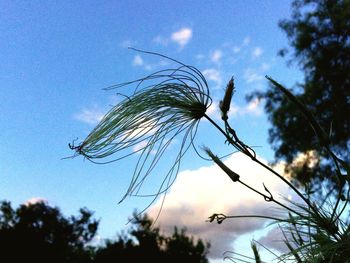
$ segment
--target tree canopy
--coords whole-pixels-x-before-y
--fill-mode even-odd
[[[209,251],[209,244],[204,242],[200,239],[195,241],[193,238],[188,236],[185,229],[179,230],[176,226],[171,236],[166,236],[161,233],[159,228],[154,226],[153,222],[147,215],[141,216],[134,213],[133,226],[129,232],[130,238],[125,235],[119,235],[116,241],[108,240],[106,241],[105,245],[99,248],[96,253],[96,263],[111,262],[115,262],[119,259],[123,262],[191,262],[208,263],[206,256]]]
[[[92,212],[86,209],[80,209],[78,216],[64,217],[57,207],[51,207],[42,201],[34,204],[21,205],[15,211],[9,202],[2,201],[0,205],[0,239],[1,257],[6,259],[10,262],[87,262],[90,257],[88,252],[84,247],[95,235],[97,230],[98,224],[97,220],[92,219]]]
[[[292,4],[292,18],[280,21],[280,27],[286,33],[293,51],[286,49],[279,51],[282,56],[290,53],[289,62],[297,62],[304,73],[304,81],[294,86],[292,91],[296,96],[298,100],[305,104],[325,131],[329,134],[332,150],[347,162],[350,158],[349,150],[350,146],[349,142],[350,136],[350,120],[349,116],[350,108],[350,1],[346,0],[329,1],[325,0],[295,0]],[[298,110],[295,104],[278,92],[274,87],[270,86],[265,92],[255,93],[254,95],[266,99],[265,109],[272,124],[269,133],[269,139],[273,146],[277,160],[281,158],[290,163],[288,167],[299,183],[306,184],[311,182],[316,183],[322,181],[337,182],[331,177],[335,168],[327,155],[319,146],[316,136],[306,120]],[[300,153],[303,153],[305,158],[301,158],[298,162],[293,162]]]
[[[185,229],[179,230],[175,227],[173,234],[169,236],[162,235],[159,228],[153,226],[153,221],[146,215],[140,216],[135,213],[131,229],[128,234],[120,234],[116,240],[108,240],[102,245],[93,246],[92,242],[97,232],[99,221],[92,218],[93,213],[86,208],[80,209],[78,216],[65,217],[57,207],[52,207],[43,202],[21,205],[16,209],[12,208],[11,202],[1,201],[0,206],[0,248],[1,254],[0,261],[7,260],[7,262],[36,262],[83,263],[134,262],[193,262],[204,263],[208,262],[206,256],[210,245],[200,240],[195,240],[187,235]]]

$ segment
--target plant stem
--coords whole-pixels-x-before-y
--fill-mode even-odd
[[[303,217],[303,215],[298,212],[274,199],[272,196],[270,197],[264,194],[250,186],[246,184],[240,180],[237,181],[249,189],[260,195],[264,197],[265,201],[271,202],[270,201],[275,203],[280,206],[297,215],[301,217]]]
[[[259,160],[255,157],[251,155],[248,155],[252,160],[260,165],[275,175],[290,187],[306,204],[312,209],[315,214],[318,214],[318,211],[312,205],[308,199],[293,185],[287,180],[282,176],[271,168]],[[247,155],[244,150],[240,149],[242,148],[236,146],[232,140],[223,129],[206,114],[204,114],[204,117],[220,131],[230,143],[231,144],[236,148]]]
[[[285,222],[289,221],[284,219],[268,216],[258,215],[238,215],[234,216],[226,216],[226,218],[254,218],[269,219],[277,221],[287,221]]]

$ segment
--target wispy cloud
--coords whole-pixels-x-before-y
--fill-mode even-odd
[[[243,60],[251,62],[248,58],[255,58],[260,57],[263,53],[263,49],[260,47],[256,47],[254,50],[250,45],[252,39],[248,36],[237,43],[225,42],[221,44],[207,52],[200,53],[196,55],[196,59],[200,62],[206,65],[212,65],[212,67],[216,67],[220,64],[220,67],[235,64],[239,60]]]
[[[219,106],[217,102],[215,101],[214,100],[208,109],[207,108],[206,114],[212,118],[213,119],[217,120],[221,119],[221,116]],[[206,120],[205,118],[204,120]]]
[[[150,71],[154,70],[159,67],[164,67],[168,65],[169,63],[169,62],[163,59],[158,60],[157,62],[151,63],[149,62],[140,55],[138,54],[134,56],[131,62],[132,65],[136,67],[142,67],[144,70],[149,71]]]
[[[284,240],[284,236],[281,229],[279,227],[275,227],[268,231],[268,233],[264,236],[262,237],[257,241],[270,249],[274,249],[278,251],[283,253],[287,253],[288,252],[288,248],[283,240]],[[287,236],[291,234],[287,232],[283,233]]]
[[[243,76],[243,77],[247,83],[251,83],[260,82],[260,81],[265,79],[264,77],[269,69],[270,69],[270,64],[266,63],[263,63],[259,66],[261,67],[252,68],[248,68],[244,71]]]
[[[212,62],[216,63],[220,62],[221,59],[223,55],[223,52],[219,49],[214,50],[211,54],[210,57],[210,58]]]
[[[259,73],[252,69],[247,69],[246,71],[245,69],[244,75],[245,76],[243,76],[247,83],[250,83],[262,80],[264,78],[263,75],[259,74]]]
[[[248,36],[244,38],[242,44],[242,46],[246,46],[250,44],[251,40],[252,39]]]
[[[74,119],[90,125],[95,125],[99,123],[103,117],[104,116],[104,112],[100,109],[95,106],[96,107],[88,108],[84,108],[79,112],[73,115],[73,117]]]
[[[245,116],[260,116],[263,112],[262,101],[256,98],[248,103],[247,105],[243,106],[239,106],[234,103],[231,103],[229,113],[228,111],[228,116],[229,118],[233,118]],[[212,118],[216,120],[220,120],[221,119],[221,115],[218,102],[214,101],[213,102],[207,111],[207,114]]]
[[[241,110],[242,114],[250,114],[258,116],[260,116],[263,112],[261,100],[257,98],[256,98],[251,101]]]
[[[237,46],[233,46],[232,49],[233,53],[237,54],[238,53],[240,52],[241,48],[242,47]]]
[[[192,29],[187,27],[184,27],[177,31],[172,33],[171,36],[171,40],[176,43],[182,48],[187,45],[192,37]]]
[[[31,205],[43,202],[43,203],[47,203],[48,201],[47,199],[40,197],[33,197],[29,199],[24,202],[24,205],[28,206]]]
[[[205,55],[203,54],[198,54],[194,57],[198,60],[201,61],[205,59]]]
[[[135,66],[140,66],[144,65],[144,62],[141,56],[139,55],[135,55],[133,59],[132,64]]]
[[[194,170],[189,170],[181,172],[178,177],[167,196],[158,221],[163,230],[170,233],[173,229],[173,225],[182,226],[186,226],[189,233],[205,240],[210,240],[211,244],[210,254],[210,258],[220,258],[225,250],[233,250],[231,246],[232,242],[240,235],[259,229],[264,226],[266,220],[256,220],[252,219],[248,220],[228,220],[219,225],[215,223],[209,223],[204,221],[214,213],[223,213],[227,215],[241,215],[248,214],[275,215],[276,211],[270,203],[266,203],[263,199],[241,185],[234,183],[215,165],[211,165]],[[289,192],[288,188],[276,178],[259,166],[255,165],[250,159],[241,154],[235,154],[227,159],[225,163],[241,176],[242,181],[262,191],[263,191],[262,183],[264,182],[267,188],[273,193],[275,198],[283,202],[279,197],[277,193],[287,196]],[[150,208],[151,217],[156,216],[162,205],[161,200]]]
[[[271,65],[270,67],[270,64],[266,63],[262,63],[260,67],[260,70],[263,72],[265,72],[270,69]]]
[[[217,120],[221,120],[221,114],[219,106],[219,103],[215,101],[214,100],[209,108],[208,107],[207,113],[212,119]],[[229,118],[233,118],[233,117],[237,116],[237,115],[241,109],[236,105],[233,103],[231,103],[229,112],[228,113]]]
[[[134,152],[138,152],[142,149],[147,146],[147,142],[145,141],[143,141],[139,143],[134,146],[133,145],[132,151]]]
[[[158,35],[154,37],[152,41],[157,44],[163,46],[167,46],[171,43],[173,43],[177,44],[180,48],[181,49],[185,47],[189,42],[193,36],[193,32],[192,28],[187,27],[183,27],[177,31],[173,32],[167,36],[162,35]]]
[[[219,86],[221,85],[222,81],[222,77],[220,71],[216,69],[212,68],[210,68],[203,70],[202,73],[206,79],[214,82]]]
[[[263,53],[263,51],[261,47],[255,47],[252,52],[252,57],[255,58],[259,58]]]
[[[167,38],[161,35],[157,35],[154,39],[153,37],[153,42],[160,45],[165,46],[167,46],[169,42],[169,38]]]
[[[128,48],[131,47],[135,45],[135,42],[130,40],[124,40],[119,43],[120,47],[124,48]]]
[[[248,36],[246,37],[242,40],[240,44],[237,44],[237,43],[233,45],[231,44],[228,45],[233,53],[236,54],[237,54],[244,50],[251,42],[251,38]]]

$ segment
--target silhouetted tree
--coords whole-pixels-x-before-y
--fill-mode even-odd
[[[186,235],[185,229],[179,230],[175,226],[174,231],[171,237],[166,240],[166,247],[165,251],[167,256],[174,262],[202,262],[200,263],[208,262],[205,256],[206,256],[209,248],[209,244],[202,243],[204,242],[200,240],[194,242],[193,238]]]
[[[193,238],[186,235],[186,231],[184,229],[179,232],[175,226],[174,233],[169,238],[161,234],[159,228],[153,226],[152,220],[146,215],[142,216],[142,217],[135,214],[134,217],[133,226],[130,232],[130,238],[127,238],[126,235],[120,235],[116,241],[107,240],[105,246],[99,248],[96,253],[96,262],[99,263],[106,262],[104,263],[116,262],[118,259],[121,262],[189,262],[207,263],[208,261],[206,257],[209,248],[209,244],[205,244],[202,240],[198,240],[195,242]]]
[[[92,212],[86,209],[80,209],[78,216],[64,217],[57,207],[50,207],[45,201],[32,204],[20,205],[17,209],[13,209],[10,202],[2,201],[0,205],[0,262],[28,262],[79,263],[144,262],[193,262],[204,263],[208,262],[206,256],[208,252],[209,244],[205,244],[200,240],[195,242],[193,238],[187,236],[184,229],[179,232],[176,227],[172,237],[166,237],[161,234],[159,228],[153,226],[153,222],[147,215],[141,216],[135,213],[133,224],[128,234],[120,234],[115,241],[107,240],[103,246],[94,247],[89,243],[97,233],[98,221],[92,219]]]
[[[51,207],[43,202],[19,206],[15,211],[11,206],[10,202],[0,202],[0,248],[1,262],[89,262],[92,256],[85,247],[90,240],[95,236],[98,225],[98,221],[92,219],[92,213],[86,209],[80,209],[78,217],[72,216],[66,219],[57,207]]]
[[[291,20],[281,20],[280,26],[288,36],[293,51],[290,62],[297,61],[304,72],[304,83],[295,86],[293,92],[299,100],[303,102],[313,114],[320,124],[330,136],[332,150],[342,158],[349,161],[350,137],[350,120],[349,116],[350,108],[350,1],[346,0],[331,1],[327,0],[295,0],[292,5],[293,10]],[[283,158],[289,163],[300,153],[310,153],[304,161],[288,166],[289,170],[293,172],[296,179],[303,184],[311,182],[316,183],[330,178],[333,186],[336,181],[334,175],[331,179],[334,169],[329,156],[318,145],[317,139],[308,123],[298,110],[296,105],[285,97],[272,86],[266,92],[254,94],[266,99],[265,109],[273,126],[269,131],[269,138],[275,150],[276,159]],[[284,49],[279,52],[283,56],[287,54],[288,50]],[[314,162],[315,165],[311,165],[310,161]]]

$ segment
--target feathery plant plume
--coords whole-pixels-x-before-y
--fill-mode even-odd
[[[129,188],[121,201],[127,196],[136,195],[141,196],[139,192],[144,182],[154,169],[161,158],[174,140],[180,138],[179,149],[176,153],[172,150],[172,154],[176,156],[173,163],[168,160],[170,167],[160,184],[157,193],[145,196],[154,196],[154,201],[159,194],[166,192],[176,177],[179,170],[181,159],[193,143],[199,122],[204,115],[211,102],[207,81],[198,69],[157,53],[136,50],[136,51],[158,56],[176,63],[177,67],[158,71],[145,77],[129,82],[109,87],[108,89],[118,89],[124,86],[134,85],[135,89],[133,94],[123,100],[109,111],[83,142],[76,146],[70,144],[70,148],[76,151],[76,155],[81,155],[92,162],[101,163],[107,163],[119,160],[134,154],[138,154],[138,159]]]
[[[135,195],[140,196],[140,190],[158,164],[175,144],[179,147],[176,151],[172,149],[170,154],[173,158],[166,159],[169,166],[162,180],[158,180],[159,184],[157,193],[145,196],[153,196],[152,204],[160,194],[165,193],[173,183],[179,170],[182,157],[192,145],[196,152],[193,141],[201,118],[206,118],[224,137],[227,143],[250,158],[254,162],[266,169],[278,178],[292,190],[300,199],[301,203],[292,201],[284,202],[275,199],[273,193],[263,184],[263,191],[248,185],[216,155],[208,147],[203,147],[204,151],[217,166],[230,177],[231,181],[238,183],[260,196],[267,202],[273,203],[288,213],[289,217],[275,217],[263,215],[240,215],[228,216],[218,212],[208,218],[209,223],[215,221],[219,224],[230,218],[255,218],[268,219],[283,227],[284,240],[289,252],[277,257],[280,262],[287,262],[291,260],[295,262],[350,262],[350,224],[349,215],[344,214],[348,211],[350,199],[350,165],[336,156],[331,149],[331,142],[315,119],[305,106],[295,98],[291,92],[268,76],[267,79],[295,104],[304,115],[308,121],[320,143],[331,156],[336,167],[336,173],[341,189],[334,203],[330,201],[328,207],[326,201],[317,202],[311,198],[311,192],[306,189],[305,193],[295,186],[286,178],[258,159],[253,149],[240,140],[235,131],[228,122],[230,105],[235,88],[233,78],[228,82],[223,99],[220,103],[221,119],[223,123],[223,128],[207,115],[206,111],[211,103],[207,82],[199,70],[168,57],[155,53],[136,50],[141,52],[162,57],[176,63],[176,67],[158,71],[145,77],[129,82],[113,86],[107,89],[118,89],[124,86],[135,85],[134,93],[122,101],[111,109],[89,135],[78,146],[70,145],[71,149],[76,150],[74,156],[81,155],[92,162],[101,163],[107,163],[119,160],[135,154],[137,158],[130,185],[122,200],[129,196]],[[230,255],[226,255],[225,259],[247,262],[262,262],[255,243],[251,246],[255,257],[248,257],[235,252]],[[176,143],[178,138],[182,138],[180,143]]]

